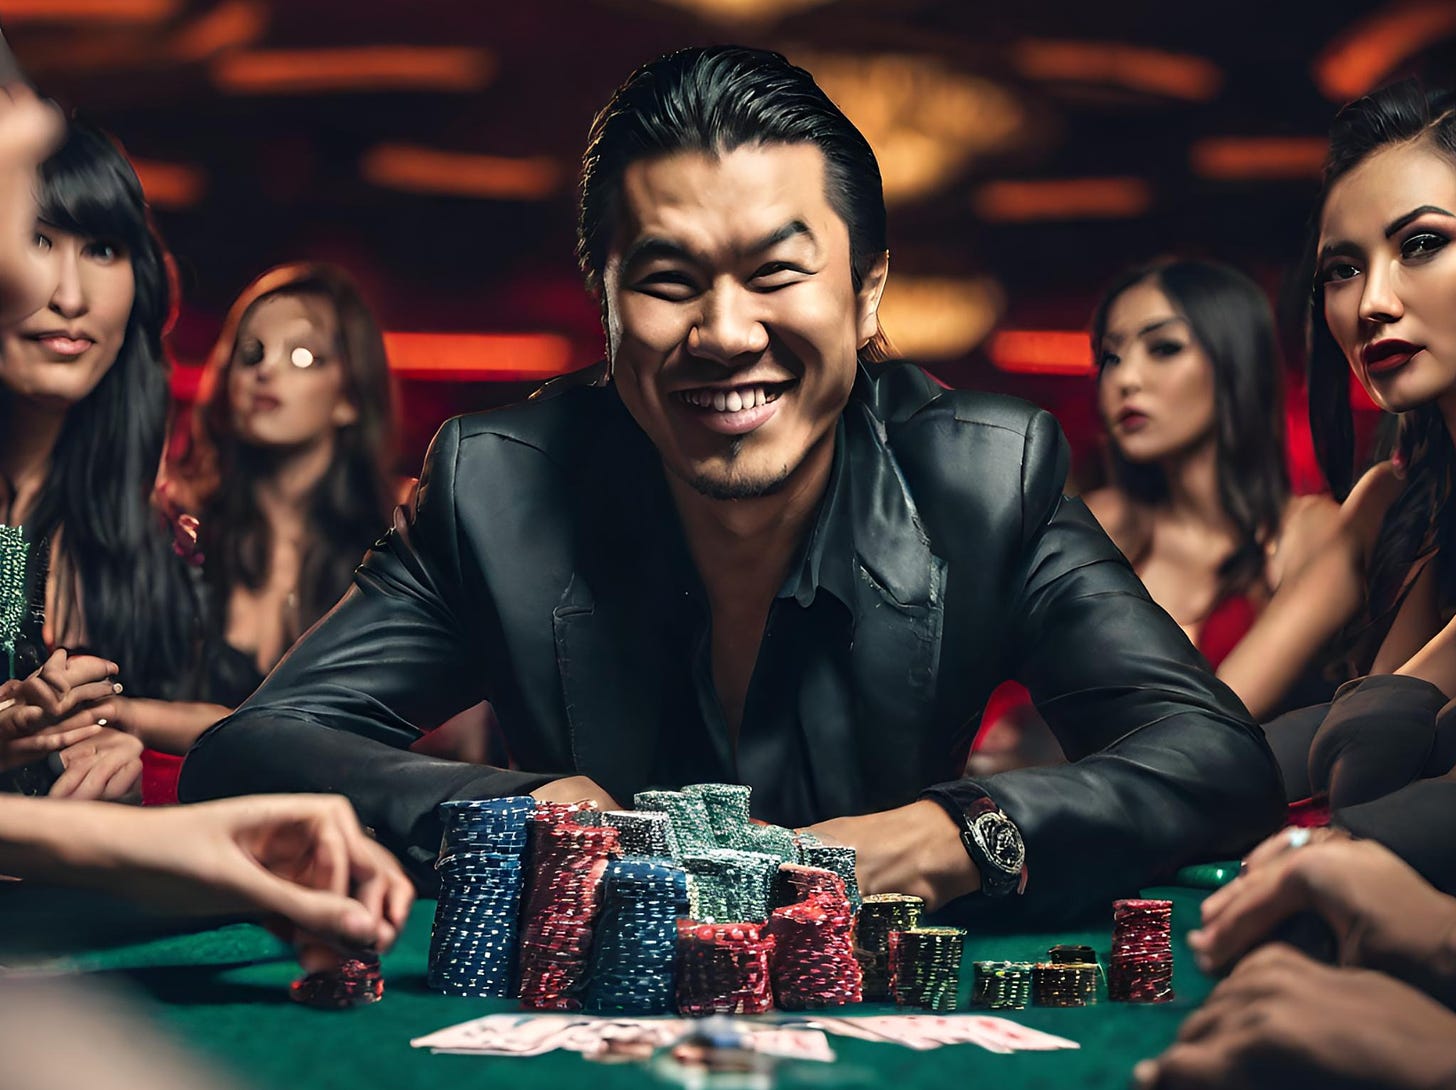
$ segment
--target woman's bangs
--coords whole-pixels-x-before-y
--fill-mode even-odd
[[[132,255],[145,248],[149,231],[141,210],[145,207],[139,197],[140,185],[125,158],[107,141],[104,155],[96,155],[98,149],[84,147],[88,142],[105,140],[99,136],[73,129],[72,138],[42,167],[39,200],[41,220],[61,230],[80,236],[118,242]]]

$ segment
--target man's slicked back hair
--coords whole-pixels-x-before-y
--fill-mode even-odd
[[[858,291],[874,259],[887,249],[886,219],[880,170],[868,142],[804,69],[794,66],[778,53],[735,46],[689,48],[666,54],[636,69],[593,120],[581,170],[577,258],[592,290],[599,290],[616,223],[622,175],[632,162],[685,151],[725,154],[741,146],[808,143],[818,146],[825,158],[827,201],[848,226],[854,287]]]

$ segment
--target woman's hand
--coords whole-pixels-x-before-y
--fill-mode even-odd
[[[92,655],[72,655],[62,648],[56,650],[39,669],[23,680],[5,682],[0,688],[0,742],[7,742],[52,728],[66,730],[99,722],[104,726],[113,711],[111,700],[123,690],[116,680],[117,664]]]
[[[48,792],[50,798],[99,799],[113,801],[124,800],[138,791],[143,769],[141,758],[143,743],[136,737],[113,728],[100,728],[95,734],[60,751],[60,759],[65,769]]]
[[[96,737],[116,714],[120,684],[115,681],[116,664],[91,655],[70,655],[65,649],[57,649],[41,668],[23,680],[10,680],[0,685],[0,770],[24,765]]]

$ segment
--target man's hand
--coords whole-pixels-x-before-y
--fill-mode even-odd
[[[1305,846],[1253,858],[1247,873],[1204,900],[1202,930],[1190,933],[1188,941],[1204,971],[1221,970],[1267,937],[1277,924],[1298,912],[1314,911],[1328,922],[1337,938],[1340,964],[1381,970],[1447,1000],[1456,996],[1456,899],[1438,892],[1397,856],[1376,842],[1336,836]]]
[[[612,796],[587,776],[573,776],[552,781],[531,792],[531,796],[538,801],[567,804],[583,801],[592,801],[600,811],[618,810],[622,808]]]
[[[49,797],[56,798],[122,800],[134,794],[139,787],[143,769],[141,757],[144,743],[132,735],[107,727],[59,752],[64,771],[49,790]]]
[[[1456,1015],[1417,990],[1371,970],[1329,968],[1311,960],[1287,946],[1269,945],[1247,958],[1181,1026],[1178,1041],[1155,1060],[1143,1061],[1133,1072],[1141,1090],[1177,1090],[1211,1088],[1283,1090],[1295,1086],[1424,1088],[1451,1085],[1456,1076]]]
[[[862,894],[901,893],[922,897],[931,911],[956,898],[980,889],[980,876],[960,841],[960,829],[936,802],[923,800],[896,809],[857,817],[837,818],[811,826],[807,830],[827,843],[853,846],[856,850],[856,875]]]

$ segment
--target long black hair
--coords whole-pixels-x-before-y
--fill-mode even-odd
[[[266,582],[272,550],[271,530],[257,500],[256,487],[275,467],[268,453],[242,442],[234,427],[226,377],[234,364],[239,329],[261,301],[280,296],[310,296],[326,301],[336,314],[339,343],[335,346],[344,376],[343,391],[357,409],[357,420],[337,430],[332,461],[308,500],[308,541],[301,564],[298,587],[298,631],[286,633],[292,641],[341,598],[363,553],[388,525],[394,497],[389,475],[395,432],[393,387],[381,330],[355,283],[342,269],[321,262],[278,266],[255,279],[232,305],[207,366],[193,420],[192,444],[183,470],[198,504],[204,568],[217,619],[223,620],[231,591],[240,585],[256,591]]]
[[[620,85],[593,121],[582,163],[578,223],[577,257],[590,289],[601,294],[603,273],[616,224],[622,174],[631,163],[684,150],[723,155],[741,146],[810,143],[825,155],[826,199],[848,228],[853,288],[858,293],[875,260],[887,250],[887,220],[880,169],[868,141],[819,87],[810,73],[775,52],[727,45],[684,49],[665,54],[639,67]],[[866,361],[886,358],[889,351],[883,335],[877,335],[859,354]]]
[[[1329,191],[1340,179],[1383,147],[1420,141],[1449,160],[1456,171],[1456,92],[1426,88],[1414,79],[1396,83],[1344,106],[1333,123],[1322,191],[1311,224],[1303,264],[1311,289],[1307,323],[1310,420],[1316,455],[1334,494],[1341,500],[1349,493],[1355,474],[1355,440],[1349,393],[1350,367],[1324,320],[1324,289],[1316,264],[1320,219]],[[1415,566],[1435,553],[1439,555],[1438,592],[1444,602],[1456,595],[1456,514],[1450,501],[1456,455],[1437,406],[1430,403],[1400,414],[1393,457],[1404,469],[1407,485],[1383,518],[1367,578],[1367,625],[1372,637],[1383,634],[1404,595]]]
[[[87,645],[118,663],[129,690],[139,695],[166,695],[185,674],[195,647],[195,604],[184,565],[173,550],[174,536],[152,502],[168,430],[170,365],[162,340],[174,314],[175,280],[171,261],[152,222],[137,175],[116,143],[98,128],[73,119],[63,146],[40,168],[40,219],[64,231],[114,243],[133,266],[134,300],[118,357],[89,395],[69,409],[28,528],[30,540],[41,541],[58,531],[64,577],[56,585],[68,596],[66,616],[84,618]]]
[[[1235,527],[1238,543],[1218,569],[1223,593],[1244,589],[1264,576],[1266,544],[1277,535],[1291,488],[1285,459],[1282,375],[1272,310],[1261,288],[1248,277],[1227,265],[1196,260],[1166,260],[1131,269],[1116,280],[1101,299],[1093,315],[1091,334],[1094,358],[1100,361],[1110,310],[1121,295],[1139,284],[1152,283],[1186,321],[1211,365],[1214,383],[1217,482],[1221,508]],[[1110,453],[1115,484],[1134,500],[1151,506],[1167,499],[1169,486],[1161,466],[1129,462],[1113,443]]]

